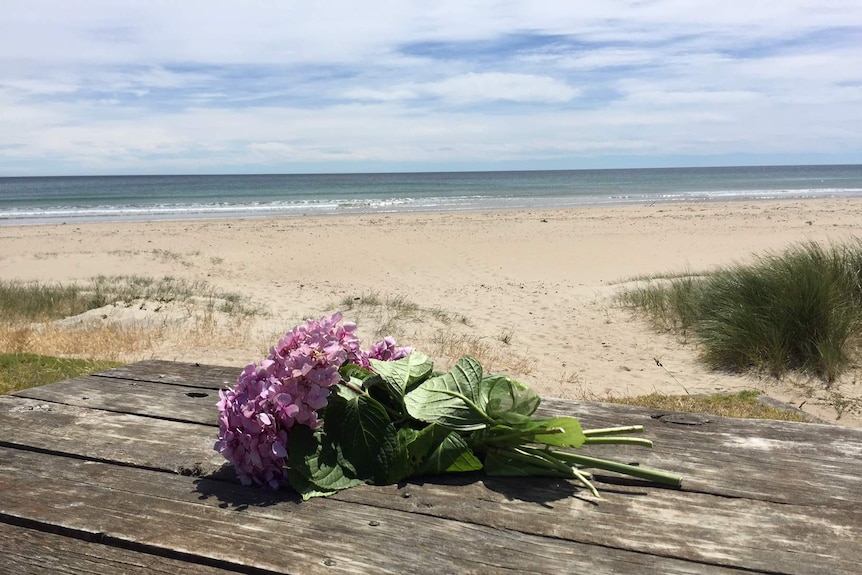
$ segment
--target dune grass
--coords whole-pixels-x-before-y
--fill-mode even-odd
[[[470,322],[468,317],[462,314],[452,313],[436,307],[422,307],[400,295],[380,295],[377,291],[372,291],[353,296],[345,296],[339,303],[339,307],[343,312],[362,311],[374,313],[382,319],[376,333],[380,336],[389,335],[391,325],[399,322],[410,321],[425,321],[434,320],[446,325],[457,323],[469,326]]]
[[[98,276],[86,282],[67,284],[38,282],[0,281],[0,353],[25,354],[29,353],[62,357],[79,357],[118,361],[146,357],[155,350],[174,349],[176,344],[206,348],[221,344],[233,346],[248,336],[251,319],[266,312],[239,294],[222,291],[202,281],[191,281],[169,277],[155,278],[136,276]],[[117,308],[135,308],[148,314],[145,322],[114,320]],[[85,312],[111,306],[101,317],[87,316]]]
[[[465,356],[470,356],[478,360],[488,372],[522,376],[532,373],[535,360],[523,356],[511,347],[514,331],[506,331],[501,335],[477,334],[470,320],[466,315],[434,307],[421,306],[400,295],[384,294],[373,291],[343,297],[335,306],[360,325],[372,325],[376,327],[370,335],[375,339],[391,335],[398,341],[420,349],[434,358],[439,369],[444,370],[451,368],[457,360]]]
[[[760,256],[753,264],[732,266],[696,276],[655,277],[621,293],[619,302],[647,315],[658,328],[685,336],[693,335],[702,346],[704,361],[713,369],[740,372],[752,370],[780,377],[793,370],[832,382],[855,362],[862,331],[862,241],[825,248],[815,243],[796,245],[782,252]]]
[[[0,395],[32,387],[53,383],[74,377],[102,371],[122,364],[118,362],[102,360],[62,358],[32,354],[0,354]]]
[[[520,376],[532,374],[536,362],[535,358],[526,357],[508,348],[509,344],[498,345],[498,339],[462,333],[449,329],[435,331],[429,339],[428,353],[434,358],[444,358],[441,362],[441,368],[449,369],[460,357],[469,356],[475,358],[488,373],[503,373]]]
[[[24,321],[48,321],[76,315],[117,302],[132,302],[138,300],[147,300],[164,303],[193,301],[220,312],[232,315],[255,315],[263,312],[240,295],[219,290],[202,281],[189,281],[172,277],[154,278],[138,276],[98,276],[84,283],[64,284],[38,282],[0,281],[0,316],[5,322]]]
[[[408,326],[438,324],[448,326],[454,324],[470,325],[469,319],[465,315],[451,313],[441,309],[420,306],[401,295],[381,294],[375,291],[371,291],[343,297],[334,307],[351,316],[352,320],[362,324],[377,326],[371,335],[375,340],[389,335],[401,340],[406,334],[404,330]]]

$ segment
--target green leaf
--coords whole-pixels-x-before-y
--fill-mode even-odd
[[[340,383],[332,387],[334,388],[335,395],[347,400],[355,398],[360,395],[362,395],[350,387]],[[362,389],[363,384],[363,380],[353,377],[344,380],[352,385],[353,388]]]
[[[437,447],[425,460],[421,466],[417,469],[414,475],[434,475],[443,473],[464,472],[481,470],[483,466],[481,461],[476,457],[462,437],[455,432],[450,432]]]
[[[363,381],[372,375],[373,375],[373,372],[358,365],[350,363],[346,363],[339,368],[339,373],[344,380],[357,379]]]
[[[364,483],[365,481],[348,473],[339,461],[341,459],[338,446],[333,444],[321,429],[314,430],[302,425],[296,425],[291,430],[288,441],[288,448],[290,453],[288,478],[291,486],[306,498],[330,494],[334,492]]]
[[[290,468],[296,470],[306,477],[311,477],[311,467],[309,464],[309,460],[317,455],[321,448],[321,430],[313,430],[303,425],[295,425],[290,431],[288,435],[288,443],[287,447],[289,452],[288,465]]]
[[[482,395],[485,397],[486,411],[493,419],[512,423],[521,422],[525,418],[517,416],[531,416],[538,408],[541,400],[538,394],[525,384],[506,376],[490,375],[483,378],[480,385]]]
[[[370,362],[374,370],[379,376],[391,396],[397,399],[399,404],[403,403],[402,399],[408,388],[414,384],[427,378],[433,370],[433,361],[427,356],[419,352],[415,351],[403,358],[395,361],[383,361],[371,359]]]
[[[370,378],[378,377],[374,373],[355,364],[345,364],[338,370],[343,382],[346,382],[350,385],[345,385],[340,383],[334,387],[335,393],[340,396],[346,399],[351,399],[361,394],[355,390],[363,390],[367,389],[367,383]]]
[[[418,431],[408,427],[397,428],[397,450],[395,458],[390,466],[389,475],[386,482],[388,484],[397,483],[411,476],[417,464],[411,455],[408,448],[409,444],[415,440],[419,433]]]
[[[345,458],[351,463],[359,477],[369,479],[376,483],[387,483],[390,473],[390,469],[398,456],[398,443],[396,430],[382,404],[369,396],[363,394],[344,403],[344,419],[337,440]]]
[[[416,475],[418,470],[424,465],[429,458],[429,454],[439,447],[451,432],[450,430],[438,425],[430,424],[420,430],[407,427],[402,427],[397,429],[398,445],[398,454],[390,470],[389,483],[397,483],[405,479]]]
[[[344,454],[340,444],[344,433],[344,427],[348,403],[361,395],[348,391],[348,396],[341,395],[331,396],[323,414],[323,425],[324,439],[321,448],[334,448],[338,464],[342,467],[343,472],[350,477],[358,477],[356,466]]]
[[[571,417],[559,417],[545,420],[537,420],[536,423],[540,423],[545,429],[552,429],[559,430],[559,433],[552,433],[538,434],[534,436],[534,442],[554,446],[576,448],[580,447],[584,444],[586,437],[578,420]]]
[[[293,469],[288,469],[288,477],[289,483],[293,489],[299,493],[304,501],[306,501],[314,497],[328,497],[338,492],[334,490],[323,490],[311,483],[304,475]]]
[[[418,468],[427,457],[429,453],[438,447],[451,432],[451,430],[435,424],[430,424],[418,431],[408,428],[404,428],[399,431],[401,443],[408,454],[413,468]]]
[[[482,379],[482,367],[474,358],[466,357],[458,361],[450,372],[424,380],[406,393],[404,397],[404,404],[410,416],[420,421],[439,424],[450,429],[465,431],[482,429],[492,422],[484,410],[485,399],[480,392],[480,383]]]

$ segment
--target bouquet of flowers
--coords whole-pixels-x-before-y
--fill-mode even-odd
[[[233,389],[219,391],[219,436],[214,448],[233,464],[240,482],[278,488],[288,484],[306,499],[365,483],[392,484],[411,477],[456,472],[479,471],[498,476],[549,476],[576,479],[598,497],[586,467],[603,469],[677,487],[682,478],[667,473],[573,453],[569,450],[591,444],[632,444],[652,447],[649,440],[619,435],[642,431],[641,426],[584,430],[577,419],[569,417],[535,418],[541,398],[527,386],[507,376],[485,374],[475,358],[462,357],[448,373],[435,372],[431,358],[410,348],[398,347],[390,336],[363,351],[353,323],[344,322],[338,313],[296,327],[282,338],[264,361],[246,366]]]

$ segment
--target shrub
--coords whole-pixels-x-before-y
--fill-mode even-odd
[[[676,278],[662,285],[652,285],[624,293],[621,301],[650,315],[656,323],[682,333],[691,326],[703,347],[703,359],[713,368],[733,371],[760,370],[779,377],[792,369],[819,376],[831,382],[847,369],[851,361],[850,344],[858,339],[862,322],[862,243],[858,242],[825,248],[813,243],[793,247],[780,254],[771,254],[758,258],[754,264],[726,267],[698,278]]]

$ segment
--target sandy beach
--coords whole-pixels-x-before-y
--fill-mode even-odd
[[[150,358],[239,366],[261,358],[282,332],[305,319],[344,309],[345,317],[358,323],[363,341],[368,344],[389,331],[403,344],[413,346],[446,363],[465,350],[482,354],[491,371],[510,373],[549,397],[585,398],[663,393],[706,393],[758,389],[826,421],[862,427],[860,368],[856,366],[827,391],[821,383],[791,378],[784,381],[708,371],[699,361],[696,343],[658,332],[615,302],[614,295],[636,276],[702,270],[749,260],[753,255],[807,241],[836,242],[853,238],[862,222],[862,199],[826,199],[581,208],[576,210],[341,216],[302,218],[0,226],[0,280],[85,281],[97,275],[169,276],[204,281],[217,288],[244,295],[266,312],[240,324],[216,321],[204,337],[163,337],[138,350],[121,354],[123,361]],[[98,310],[94,322],[179,322],[168,304],[137,302]]]

